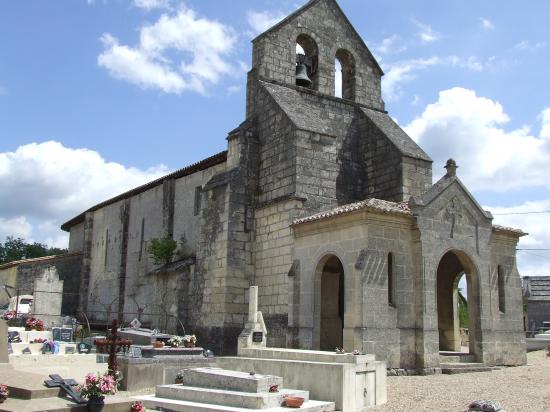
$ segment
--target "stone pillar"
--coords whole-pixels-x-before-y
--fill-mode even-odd
[[[60,280],[56,268],[52,266],[45,269],[41,276],[35,279],[34,284],[34,289],[33,312],[38,319],[42,320],[47,328],[51,327],[53,323],[60,323],[61,308],[63,293],[63,281]]]
[[[8,353],[7,332],[7,324],[5,320],[1,319],[0,320],[0,365],[9,363]]]
[[[258,306],[258,286],[251,286],[249,289],[249,310],[248,319],[243,330],[238,338],[238,354],[240,355],[242,349],[249,348],[266,348],[266,340],[267,332],[263,318],[262,313],[257,310]]]

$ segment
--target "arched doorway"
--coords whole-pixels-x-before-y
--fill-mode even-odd
[[[448,252],[441,258],[437,270],[437,305],[439,340],[439,351],[463,352],[473,354],[477,353],[476,339],[478,335],[479,325],[479,308],[478,277],[474,266],[466,254],[460,251],[453,250]],[[461,332],[461,313],[463,326],[467,324],[467,335]],[[466,278],[466,284],[459,284],[462,277]]]
[[[327,350],[332,351],[337,347],[343,347],[344,311],[344,271],[343,266],[339,258],[333,255],[327,255],[318,264],[316,276],[318,284],[317,287],[315,311],[316,322],[318,326],[319,340],[318,346],[320,350]]]

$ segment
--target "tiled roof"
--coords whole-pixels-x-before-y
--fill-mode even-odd
[[[379,199],[372,198],[369,199],[345,205],[340,206],[330,210],[322,212],[309,216],[297,219],[293,223],[293,225],[298,225],[304,223],[320,220],[332,217],[346,214],[361,210],[368,210],[388,214],[394,214],[411,216],[411,212],[406,202],[399,202],[401,203],[387,201]]]
[[[224,162],[227,160],[227,152],[226,150],[201,161],[173,172],[160,178],[109,199],[94,206],[65,223],[60,228],[65,231],[69,231],[71,227],[83,221],[84,221],[85,213],[94,211],[106,206],[131,197],[146,191],[161,184],[166,180],[180,178],[211,167]]]
[[[41,257],[25,259],[14,261],[0,265],[0,270],[5,269],[23,264],[28,264],[41,262],[52,261],[63,259],[76,256],[81,255],[81,252],[75,252],[73,253],[68,253],[64,254]]]
[[[520,229],[519,229],[508,227],[497,225],[493,225],[493,231],[502,232],[504,232],[515,235],[519,237],[527,235],[528,234],[524,232]]]

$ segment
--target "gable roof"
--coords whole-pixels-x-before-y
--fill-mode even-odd
[[[330,210],[314,214],[314,215],[304,217],[294,220],[292,224],[293,226],[315,221],[322,220],[332,217],[348,214],[360,210],[364,210],[386,214],[408,216],[413,216],[406,202],[392,202],[374,198],[370,198],[365,200],[357,202],[336,207]]]
[[[492,214],[488,211],[484,210],[481,206],[461,181],[456,175],[450,176],[446,174],[441,178],[426,192],[419,198],[411,197],[408,204],[413,208],[417,206],[423,207],[429,204],[448,188],[454,184],[458,185],[460,188],[479,211],[486,219],[492,220],[493,218]]]
[[[144,192],[163,183],[164,181],[183,177],[209,168],[226,161],[227,159],[227,151],[223,151],[203,160],[159,178],[143,185],[137,187],[107,200],[93,206],[75,217],[64,223],[61,227],[62,230],[69,231],[72,226],[84,221],[85,215],[87,212],[91,212],[101,208]]]
[[[381,130],[384,134],[403,155],[410,157],[432,162],[432,160],[416,143],[412,138],[408,136],[402,128],[394,122],[392,118],[386,113],[366,108],[359,109],[364,113],[366,117],[374,123],[377,128]]]
[[[327,1],[331,3],[339,13],[354,34],[363,46],[371,58],[380,74],[384,76],[384,73],[378,62],[362,38],[351,23],[348,18],[339,5],[336,0],[310,0],[309,2],[292,13],[257,36],[252,41],[253,43],[283,26],[295,18],[317,4],[323,1]]]
[[[80,252],[71,252],[73,253],[68,253],[57,255],[46,256],[42,257],[22,259],[22,260],[13,261],[6,263],[0,265],[0,270],[8,269],[12,267],[26,264],[41,263],[45,263],[51,261],[56,261],[81,255],[83,254]]]

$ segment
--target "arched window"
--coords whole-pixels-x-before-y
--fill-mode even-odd
[[[349,100],[355,100],[355,64],[353,56],[346,50],[340,49],[336,52],[335,61],[335,96],[338,97]]]
[[[388,253],[387,260],[387,282],[388,304],[392,306],[395,306],[394,299],[394,285],[393,262],[393,255],[392,253]]]
[[[296,65],[305,64],[307,71],[307,75],[312,82],[309,88],[316,90],[318,89],[318,48],[316,42],[310,37],[304,34],[300,34],[296,40]]]
[[[497,269],[497,273],[498,295],[498,299],[499,311],[502,313],[506,312],[505,311],[505,281],[502,266],[498,265]]]

